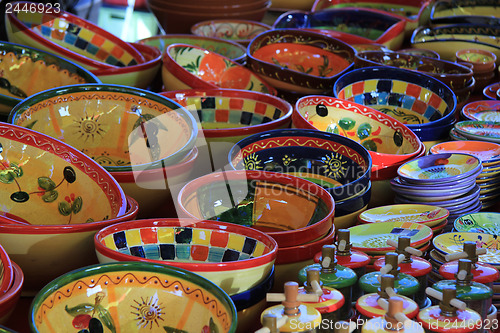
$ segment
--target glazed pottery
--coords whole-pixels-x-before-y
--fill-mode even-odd
[[[216,89],[223,88],[249,90],[276,95],[276,90],[254,73],[240,64],[236,63],[225,57],[218,54],[199,47],[186,44],[173,44],[168,46],[163,56],[162,77],[164,86],[166,90],[196,89]]]
[[[358,220],[362,223],[376,223],[397,221],[404,222],[410,222],[424,224],[430,227],[435,226],[446,220],[449,215],[449,211],[447,209],[430,205],[420,204],[411,205],[409,204],[401,204],[397,205],[390,205],[373,208],[363,212],[358,216]]]
[[[300,10],[310,10],[314,2],[314,0],[274,0],[273,2],[272,0],[271,8],[273,9],[285,11],[293,9]]]
[[[500,122],[500,101],[481,100],[477,101],[471,102],[462,107],[461,114],[462,115],[469,120],[487,121]]]
[[[375,51],[394,52],[389,49],[383,45],[375,43],[359,43],[358,44],[354,44],[350,45],[359,53],[359,52],[370,51]]]
[[[483,141],[487,141],[491,142],[500,143],[500,123],[489,121],[461,121],[455,124],[455,130],[460,134],[470,139]]]
[[[457,252],[462,252],[463,248],[463,243],[466,241],[471,241],[475,242],[477,248],[484,248],[488,251],[486,254],[478,256],[478,260],[481,262],[490,264],[496,266],[500,266],[500,245],[496,235],[486,234],[488,233],[464,232],[450,232],[448,233],[444,233],[435,237],[432,242],[435,249],[443,255],[445,255]]]
[[[481,187],[477,186],[468,192],[461,196],[457,198],[439,201],[425,202],[425,204],[432,205],[445,208],[449,210],[454,210],[460,205],[464,205],[460,208],[464,208],[476,205],[479,198],[480,192],[480,188]],[[403,197],[399,196],[395,198],[395,203],[408,204],[422,204],[422,202],[415,200],[407,199]],[[450,215],[449,220],[453,221],[451,218],[451,212]]]
[[[14,280],[14,271],[13,264],[9,256],[5,250],[1,245],[0,247],[0,295],[6,294],[11,287]]]
[[[12,262],[13,276],[13,280],[11,285],[7,292],[1,295],[0,296],[0,324],[5,324],[13,313],[19,300],[24,284],[24,276],[23,272],[19,266],[14,262]],[[6,332],[11,332],[10,330]]]
[[[122,67],[134,65],[145,62],[141,53],[129,44],[95,25],[57,7],[49,4],[36,10],[13,11],[5,15],[6,30],[9,41],[27,46],[41,49],[58,55],[76,63],[90,70],[95,69]],[[30,2],[14,2],[13,6],[36,8],[38,4]]]
[[[56,55],[40,50],[21,45],[4,42],[0,42],[0,70],[1,74],[0,101],[0,114],[5,115],[9,113],[13,107],[27,97],[44,90],[62,86],[86,83],[100,83],[99,79],[89,71],[78,65]]]
[[[81,268],[63,275],[51,282],[37,294],[30,308],[30,324],[32,332],[53,332],[53,326],[66,333],[78,329],[86,329],[91,332],[96,329],[100,332],[139,332],[146,329],[151,332],[235,332],[237,323],[235,306],[227,294],[210,281],[186,270],[156,264],[132,262],[95,265]]]
[[[500,96],[497,96],[497,94],[500,89],[500,82],[496,82],[498,83],[494,83],[487,86],[483,89],[483,94],[487,99],[496,100],[500,100]]]
[[[494,0],[472,0],[474,1],[464,0],[444,1],[440,0],[433,3],[430,15],[430,22],[432,25],[464,23],[473,24],[500,25],[500,10],[498,7],[498,3]]]
[[[460,217],[454,221],[454,227],[456,231],[461,232],[466,232],[485,233],[494,235],[499,236],[500,234],[500,213],[490,212],[482,212],[478,213],[464,215]]]
[[[261,33],[250,42],[247,51],[247,58],[248,66],[277,89],[302,94],[308,94],[330,92],[334,82],[339,76],[352,68],[355,51],[352,47],[340,41],[317,33],[292,29],[278,29]]]
[[[434,146],[430,148],[429,153],[433,154],[446,153],[464,153],[469,154],[475,156],[480,159],[483,165],[483,170],[489,165],[500,162],[500,144],[493,143],[489,142],[468,140],[466,141],[453,141],[441,143]]]
[[[495,62],[497,61],[497,56],[492,52],[480,49],[463,49],[456,52],[456,58],[457,62],[463,62],[471,64],[474,72],[476,74],[487,72],[493,72],[494,77]]]
[[[431,50],[422,49],[414,48],[408,48],[404,49],[398,50],[395,52],[411,55],[427,57],[436,59],[440,59],[440,55],[436,52]]]
[[[192,218],[213,220],[234,223],[252,227],[265,232],[274,238],[280,247],[287,247],[304,244],[323,237],[327,234],[332,225],[334,212],[334,201],[330,194],[320,186],[306,180],[294,176],[271,172],[249,170],[247,171],[235,171],[217,172],[200,177],[186,184],[179,193],[177,202],[179,215]]]
[[[273,28],[278,29],[286,28],[291,29],[305,29],[318,32],[341,40],[349,44],[372,43],[382,44],[392,50],[395,50],[400,48],[404,39],[406,21],[403,17],[396,15],[377,9],[355,8],[334,8],[332,9],[327,9],[316,12],[292,11],[283,13],[274,23]]]
[[[472,178],[468,183],[459,185],[452,185],[448,186],[442,185],[438,188],[422,188],[423,186],[416,187],[415,184],[406,185],[399,182],[397,177],[391,181],[391,187],[399,196],[403,196],[408,199],[418,200],[423,202],[445,200],[456,198],[467,193],[476,186],[475,178]]]
[[[204,37],[210,37],[233,41],[245,46],[249,44],[251,40],[261,33],[272,29],[269,25],[259,22],[243,20],[211,20],[197,23],[191,27],[191,34]]]

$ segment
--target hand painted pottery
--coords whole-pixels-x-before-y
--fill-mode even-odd
[[[253,38],[255,38],[258,34],[272,29],[269,25],[259,22],[243,20],[211,20],[200,22],[192,26],[191,31],[192,34],[197,36],[217,38],[234,41],[242,45],[247,46]]]
[[[332,226],[334,211],[334,201],[330,194],[320,186],[298,177],[272,172],[249,170],[247,171],[230,171],[213,173],[196,179],[186,184],[179,193],[177,202],[180,217],[186,217],[229,222],[252,227],[265,232],[274,238],[280,247],[286,247],[304,244],[323,237],[327,234]]]
[[[498,82],[489,85],[483,89],[483,94],[487,99],[496,100],[500,100],[500,97],[496,95],[498,94],[497,93],[500,89],[500,82]]]
[[[439,201],[426,202],[425,204],[446,208],[446,209],[455,211],[457,207],[464,208],[469,207],[472,205],[476,205],[479,198],[480,192],[480,188],[481,187],[477,186],[465,194],[457,198]],[[399,196],[395,198],[395,203],[402,204],[422,204],[422,202],[414,200],[404,198],[404,197]]]
[[[461,232],[466,232],[485,233],[500,236],[500,213],[488,212],[481,212],[479,213],[463,215],[454,221],[454,227],[456,231]]]
[[[435,249],[444,255],[463,251],[463,243],[466,241],[471,241],[475,242],[477,248],[484,248],[488,251],[486,254],[478,256],[478,260],[481,262],[490,264],[496,266],[500,266],[500,242],[497,238],[497,236],[485,233],[465,232],[452,232],[448,233],[444,233],[435,237],[432,242]]]
[[[453,128],[452,128],[449,133],[450,138],[456,141],[462,141],[467,140],[469,139],[460,134]]]
[[[339,76],[352,68],[355,51],[352,47],[338,40],[317,33],[292,29],[279,29],[265,32],[253,39],[247,49],[247,58],[248,66],[276,88],[281,90],[304,94],[330,92],[334,82]]]
[[[1,245],[0,247],[0,295],[6,294],[11,287],[14,280],[14,271],[13,264],[9,256],[5,250]]]
[[[182,269],[148,263],[126,262],[89,266],[68,273],[51,282],[37,294],[30,308],[30,324],[32,332],[52,332],[55,326],[61,331],[68,332],[79,329],[102,332],[139,332],[146,329],[150,332],[235,332],[237,324],[235,307],[229,296],[213,283],[193,273]]]
[[[255,286],[268,276],[276,258],[278,246],[273,238],[255,229],[228,223],[182,219],[151,219],[126,222],[114,225],[103,229],[96,234],[94,241],[98,258],[101,263],[117,261],[140,261],[167,265],[185,269],[202,276],[219,286],[230,295],[243,292]]]
[[[438,52],[443,60],[455,61],[455,55],[458,50],[469,48],[480,49],[492,52],[498,57],[500,56],[500,47],[498,44],[498,37],[500,34],[500,26],[495,26],[472,24],[454,24],[445,26],[431,27],[425,26],[419,27],[414,31],[410,41],[413,48],[429,49]]]
[[[300,177],[313,182],[327,189],[336,202],[358,196],[366,191],[370,180],[371,159],[366,149],[339,135],[317,131],[297,129],[285,129],[265,132],[251,136],[237,143],[231,150],[229,154],[229,165],[236,170],[263,170],[289,174]]]
[[[340,77],[334,85],[334,94],[338,98],[344,99],[374,108],[399,120],[412,129],[434,128],[438,126],[446,126],[438,133],[433,129],[433,138],[419,136],[422,141],[436,140],[449,132],[448,123],[450,128],[453,121],[456,108],[456,97],[449,87],[440,81],[430,76],[405,69],[385,67],[367,67],[360,69],[356,69]]]
[[[242,46],[234,42],[210,37],[203,37],[186,34],[168,34],[166,35],[157,35],[136,41],[137,43],[152,46],[158,48],[162,53],[166,51],[166,47],[172,44],[178,43],[198,46],[202,48],[226,57],[236,62],[243,63],[246,59],[246,49]]]
[[[498,4],[495,0],[456,0],[452,1],[437,1],[433,3],[430,15],[430,23],[433,25],[462,23],[473,24],[482,24],[496,26],[500,25],[500,11]]]
[[[472,78],[473,74],[471,69],[465,66],[453,62],[430,58],[424,56],[410,55],[397,52],[366,51],[357,54],[355,58],[355,67],[359,68],[373,66],[387,66],[408,69],[423,73],[433,77],[448,85],[452,90],[465,88],[467,84]]]
[[[470,120],[489,121],[500,122],[500,101],[480,100],[478,101],[470,102],[463,107],[461,111],[461,115]]]
[[[435,226],[444,221],[449,216],[449,212],[447,209],[430,205],[419,204],[411,205],[399,204],[401,205],[391,205],[373,208],[372,208],[361,213],[358,217],[359,222],[364,223],[398,222],[410,222],[424,224],[430,227]]]
[[[44,90],[62,86],[86,83],[100,83],[99,79],[90,72],[82,67],[63,58],[53,54],[21,45],[4,42],[0,42],[0,71],[1,75],[0,96],[0,114],[5,115],[9,113],[13,107],[27,97]]]
[[[431,50],[412,48],[407,48],[405,49],[398,50],[395,52],[411,55],[427,57],[436,59],[440,59],[440,55],[436,52]]]
[[[46,5],[34,10],[14,11],[5,15],[6,30],[9,41],[27,46],[41,49],[48,52],[54,53],[78,64],[89,70],[130,66],[144,62],[144,58],[141,53],[129,44],[95,25],[76,16],[51,5]],[[14,2],[13,6],[37,8],[38,3],[24,2]]]
[[[492,52],[480,49],[463,49],[456,52],[456,58],[457,62],[463,62],[471,64],[475,75],[486,72],[491,72],[492,76],[494,77],[495,62],[497,61],[497,56]]]
[[[438,188],[432,187],[426,188],[422,186],[415,186],[415,184],[407,185],[399,183],[396,178],[391,181],[391,187],[398,195],[410,199],[426,202],[430,201],[449,200],[463,195],[473,189],[476,185],[475,178],[473,178],[467,183],[459,186],[453,185],[447,186],[443,184],[442,186]]]
[[[273,26],[276,29],[305,29],[327,35],[331,37],[339,39],[349,44],[371,43],[375,43],[383,45],[392,50],[400,48],[404,39],[406,20],[400,16],[392,14],[376,9],[352,8],[334,8],[311,13],[312,12],[294,11],[283,13],[275,22]]]
[[[163,56],[162,77],[166,90],[196,89],[217,89],[221,88],[234,89],[249,90],[276,95],[277,93],[275,89],[250,70],[216,53],[198,47],[185,44],[173,44],[168,46]]]
[[[487,141],[491,142],[500,143],[500,123],[488,121],[461,121],[455,124],[455,128],[458,133],[470,139],[483,141]]]
[[[274,0],[273,2],[272,0],[271,8],[273,9],[285,11],[292,10],[292,9],[299,10],[310,10],[314,2],[314,0]]]
[[[11,285],[7,292],[0,296],[0,324],[5,324],[14,311],[20,308],[15,308],[19,300],[24,284],[24,276],[23,272],[19,266],[14,262],[12,262],[13,276],[13,280]],[[10,330],[5,332],[11,332]]]
[[[394,251],[394,247],[388,246],[386,242],[389,240],[397,241],[399,236],[405,235],[411,237],[411,246],[418,248],[428,243],[432,237],[432,232],[431,228],[425,225],[417,223],[397,221],[393,221],[389,222],[384,222],[359,225],[349,228],[350,232],[352,247],[353,249],[364,252],[368,254],[375,254],[380,255],[390,251]]]
[[[369,107],[335,98],[323,96],[306,96],[297,101],[292,119],[295,127],[315,129],[341,135],[358,142],[370,152],[374,166],[381,166],[394,164],[409,160],[418,154],[422,144],[416,135],[402,123],[387,115]]]

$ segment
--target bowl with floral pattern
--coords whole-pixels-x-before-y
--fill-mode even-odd
[[[454,221],[454,227],[456,231],[461,232],[466,232],[485,233],[493,235],[500,236],[500,213],[490,212],[477,212],[479,213],[467,214],[462,216],[458,218]]]
[[[0,42],[0,79],[1,83],[0,88],[0,114],[5,115],[9,113],[13,107],[27,97],[39,92],[56,87],[63,86],[86,83],[100,83],[99,79],[86,69],[59,56],[44,51],[21,45],[5,42]]]
[[[469,120],[486,121],[500,122],[500,101],[486,100],[480,100],[478,101],[474,101],[467,104],[463,107],[461,111],[461,115]]]
[[[259,34],[266,31],[271,30],[271,26],[260,22],[245,20],[237,20],[222,19],[218,20],[212,20],[199,22],[191,27],[191,34],[204,37],[211,37],[234,41],[246,47],[254,37],[255,38]]]
[[[95,235],[94,241],[98,258],[101,263],[120,261],[137,261],[168,265],[188,270],[204,277],[219,286],[230,295],[241,293],[257,285],[267,277],[271,271],[277,254],[278,246],[274,239],[262,232],[252,228],[229,223],[171,218],[173,219],[155,219],[131,221],[113,225],[103,229]]]
[[[276,89],[250,70],[243,66],[234,62],[229,59],[214,52],[209,51],[199,47],[186,44],[173,44],[168,46],[163,56],[162,77],[164,86],[167,91],[187,89],[235,89],[256,91],[273,95],[277,94]]]
[[[295,29],[275,29],[260,34],[252,40],[248,47],[247,54],[247,61],[249,68],[271,83],[277,89],[303,94],[313,94],[331,91],[334,82],[341,74],[350,70],[353,65],[355,50],[350,46],[338,40],[317,33]]]
[[[290,175],[280,173],[254,170],[230,171],[217,172],[200,177],[186,184],[179,193],[177,200],[178,213],[180,217],[211,220],[234,223],[255,228],[265,232],[276,240],[280,247],[288,247],[307,243],[325,236],[330,230],[333,224],[335,206],[333,198],[324,188],[310,181]]]
[[[460,134],[468,138],[468,139],[500,143],[500,123],[492,121],[461,121],[455,124],[455,130]]]
[[[54,326],[63,331],[86,330],[90,332],[139,332],[146,329],[150,332],[236,332],[237,323],[235,306],[227,294],[215,284],[196,274],[179,268],[143,262],[122,262],[88,266],[70,272],[52,281],[36,295],[30,309],[30,327],[33,332],[43,333],[52,331]]]

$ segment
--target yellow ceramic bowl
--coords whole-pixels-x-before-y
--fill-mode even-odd
[[[375,223],[395,221],[404,221],[424,224],[430,227],[435,226],[447,219],[449,212],[447,209],[430,205],[418,204],[399,204],[395,205],[382,206],[365,211],[358,216],[359,223]]]

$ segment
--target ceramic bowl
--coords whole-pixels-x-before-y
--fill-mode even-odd
[[[11,285],[7,292],[0,296],[0,324],[5,324],[16,309],[16,306],[19,300],[24,284],[24,276],[23,272],[19,266],[14,262],[12,262],[13,276],[13,280]]]
[[[168,10],[183,11],[183,12],[190,11],[196,14],[217,14],[221,15],[232,14],[238,12],[245,12],[257,10],[268,6],[268,0],[241,1],[243,2],[235,1],[227,1],[224,3],[221,1],[210,1],[210,0],[201,2],[191,1],[186,1],[180,2],[173,0],[149,0],[148,2],[150,6],[161,7]]]
[[[500,124],[496,122],[488,121],[461,121],[455,124],[455,130],[460,134],[464,136],[469,139],[476,140],[500,143]]]
[[[336,201],[344,200],[365,192],[369,184],[371,165],[371,159],[366,149],[350,140],[338,135],[330,133],[300,129],[285,129],[265,132],[251,136],[237,143],[231,150],[229,154],[229,165],[236,170],[261,170],[277,172],[295,175],[313,182],[327,189]]]
[[[466,232],[485,233],[498,236],[500,235],[500,213],[490,212],[478,212],[480,213],[468,214],[464,215],[460,217],[454,221],[454,227],[456,231],[461,232]]]
[[[469,120],[487,121],[500,122],[500,101],[482,100],[474,101],[467,104],[463,107],[461,111],[461,115]]]
[[[12,42],[36,48],[59,55],[89,70],[96,69],[123,67],[143,63],[145,59],[140,52],[129,44],[92,23],[51,5],[46,6],[34,11],[14,11],[6,14],[5,23],[8,39]],[[36,3],[24,2],[14,2],[12,6],[36,6]]]
[[[276,90],[265,81],[248,69],[236,63],[225,57],[218,54],[199,47],[186,44],[173,44],[168,46],[163,56],[162,77],[164,86],[167,91],[187,89],[217,89],[222,88],[233,89],[250,90],[275,95],[277,94]]]
[[[355,8],[334,8],[314,12],[294,11],[286,12],[276,19],[273,28],[279,29],[286,28],[304,29],[316,31],[341,40],[347,43],[375,43],[383,45],[392,50],[396,50],[400,48],[404,39],[406,20],[400,16],[388,13],[377,9]]]
[[[0,295],[5,294],[11,287],[14,280],[14,270],[12,262],[9,256],[5,250],[1,245],[0,247]]]
[[[450,153],[464,153],[472,155],[480,159],[483,166],[483,171],[489,165],[500,162],[500,144],[481,141],[468,140],[466,141],[454,141],[444,142],[431,147],[429,150],[429,154]]]
[[[247,63],[250,68],[278,89],[303,94],[313,94],[331,91],[334,82],[339,76],[352,68],[355,51],[352,47],[340,41],[317,33],[292,29],[275,29],[260,34],[252,40],[247,49]]]
[[[68,273],[54,280],[38,293],[30,307],[30,325],[32,332],[52,332],[54,326],[62,331],[69,332],[79,329],[86,329],[91,332],[96,329],[100,332],[108,331],[137,332],[146,329],[151,332],[173,332],[177,331],[192,332],[235,332],[237,324],[235,306],[227,294],[210,281],[186,270],[162,265],[138,262],[125,262],[89,266]]]
[[[440,59],[440,55],[436,52],[431,50],[414,48],[408,48],[404,49],[398,50],[396,52],[404,54],[419,56],[427,57],[436,59]]]
[[[478,87],[477,84],[476,86],[477,81],[474,76],[473,76],[469,82],[468,82],[464,88],[458,89],[453,90],[457,98],[457,110],[459,110],[468,102],[470,98],[476,91]]]
[[[411,130],[416,129],[433,128],[439,126],[451,125],[454,119],[457,101],[453,91],[442,82],[428,75],[404,69],[385,67],[367,67],[361,69],[357,69],[345,74],[337,80],[334,86],[334,93],[336,97],[354,102],[374,108],[399,120],[408,126]],[[429,139],[419,138],[423,141],[430,141]],[[440,139],[440,136],[433,139]]]
[[[496,236],[485,233],[467,232],[447,232],[449,233],[444,233],[434,238],[432,242],[434,247],[440,254],[445,255],[457,252],[463,252],[463,243],[466,241],[472,241],[476,243],[477,248],[486,248],[487,252],[486,254],[478,256],[479,262],[487,263],[496,266],[500,266],[500,249]]]
[[[465,62],[471,64],[474,72],[476,74],[487,72],[494,72],[495,64],[497,60],[497,56],[492,52],[480,49],[464,49],[456,51],[456,58],[457,62]]]
[[[420,204],[410,205],[412,204],[399,204],[397,205],[390,205],[372,208],[361,213],[358,217],[358,221],[361,223],[376,223],[397,221],[418,223],[433,227],[445,221],[449,215],[449,211],[447,209],[430,205]]]
[[[39,92],[56,87],[76,84],[89,83],[100,83],[99,79],[89,71],[78,65],[56,55],[40,50],[21,45],[5,42],[0,42],[0,70],[2,74],[1,80],[0,97],[0,114],[5,115],[9,113],[13,107],[27,97]]]
[[[8,328],[4,326],[1,326],[0,324],[0,333],[19,333],[15,331]]]
[[[197,46],[219,54],[239,63],[244,63],[246,60],[246,49],[242,46],[232,41],[217,39],[219,38],[203,37],[195,36],[187,34],[169,34],[165,35],[157,35],[139,40],[137,43],[152,46],[158,48],[162,53],[165,52],[167,46],[177,43],[186,44]]]
[[[276,258],[278,246],[272,237],[252,228],[221,222],[174,219],[151,219],[120,223],[103,229],[95,235],[94,241],[98,258],[101,263],[117,261],[138,261],[169,265],[187,270],[202,276],[219,286],[230,295],[243,292],[257,285],[268,276]]]
[[[464,23],[469,24],[473,24],[500,25],[500,11],[495,1],[489,1],[475,0],[471,1],[463,0],[456,0],[452,2],[440,0],[442,1],[435,1],[431,7],[430,22],[432,25]]]
[[[355,222],[356,220],[354,215],[358,214],[366,210],[371,198],[372,191],[371,190],[372,184],[370,180],[365,189],[350,197],[346,199],[340,200],[335,202],[336,206],[335,216],[336,216],[334,223],[337,229],[350,227],[356,224]],[[350,224],[346,227],[344,223]]]
[[[200,22],[192,26],[191,33],[194,35],[205,37],[213,37],[236,42],[242,45],[247,46],[253,38],[255,38],[258,34],[272,29],[269,25],[259,22],[243,20],[211,20]]]
[[[375,43],[366,43],[364,44],[354,44],[350,45],[359,53],[359,52],[370,51],[375,51],[394,52],[383,45]]]
[[[500,96],[497,96],[497,94],[500,89],[500,82],[495,82],[497,83],[493,83],[487,86],[483,89],[483,94],[487,99],[494,100],[500,100]]]
[[[418,137],[401,122],[383,113],[369,107],[335,98],[323,96],[306,96],[297,101],[292,117],[294,126],[301,128],[316,129],[341,135],[358,142],[369,151],[374,166],[381,166],[395,164],[411,159],[419,153],[422,144]]]
[[[229,222],[252,227],[265,232],[276,240],[280,247],[287,247],[303,244],[323,237],[332,227],[334,212],[334,201],[330,194],[320,186],[298,177],[272,172],[250,170],[246,171],[235,171],[217,172],[200,177],[186,184],[180,191],[177,202],[180,216],[192,218]]]

